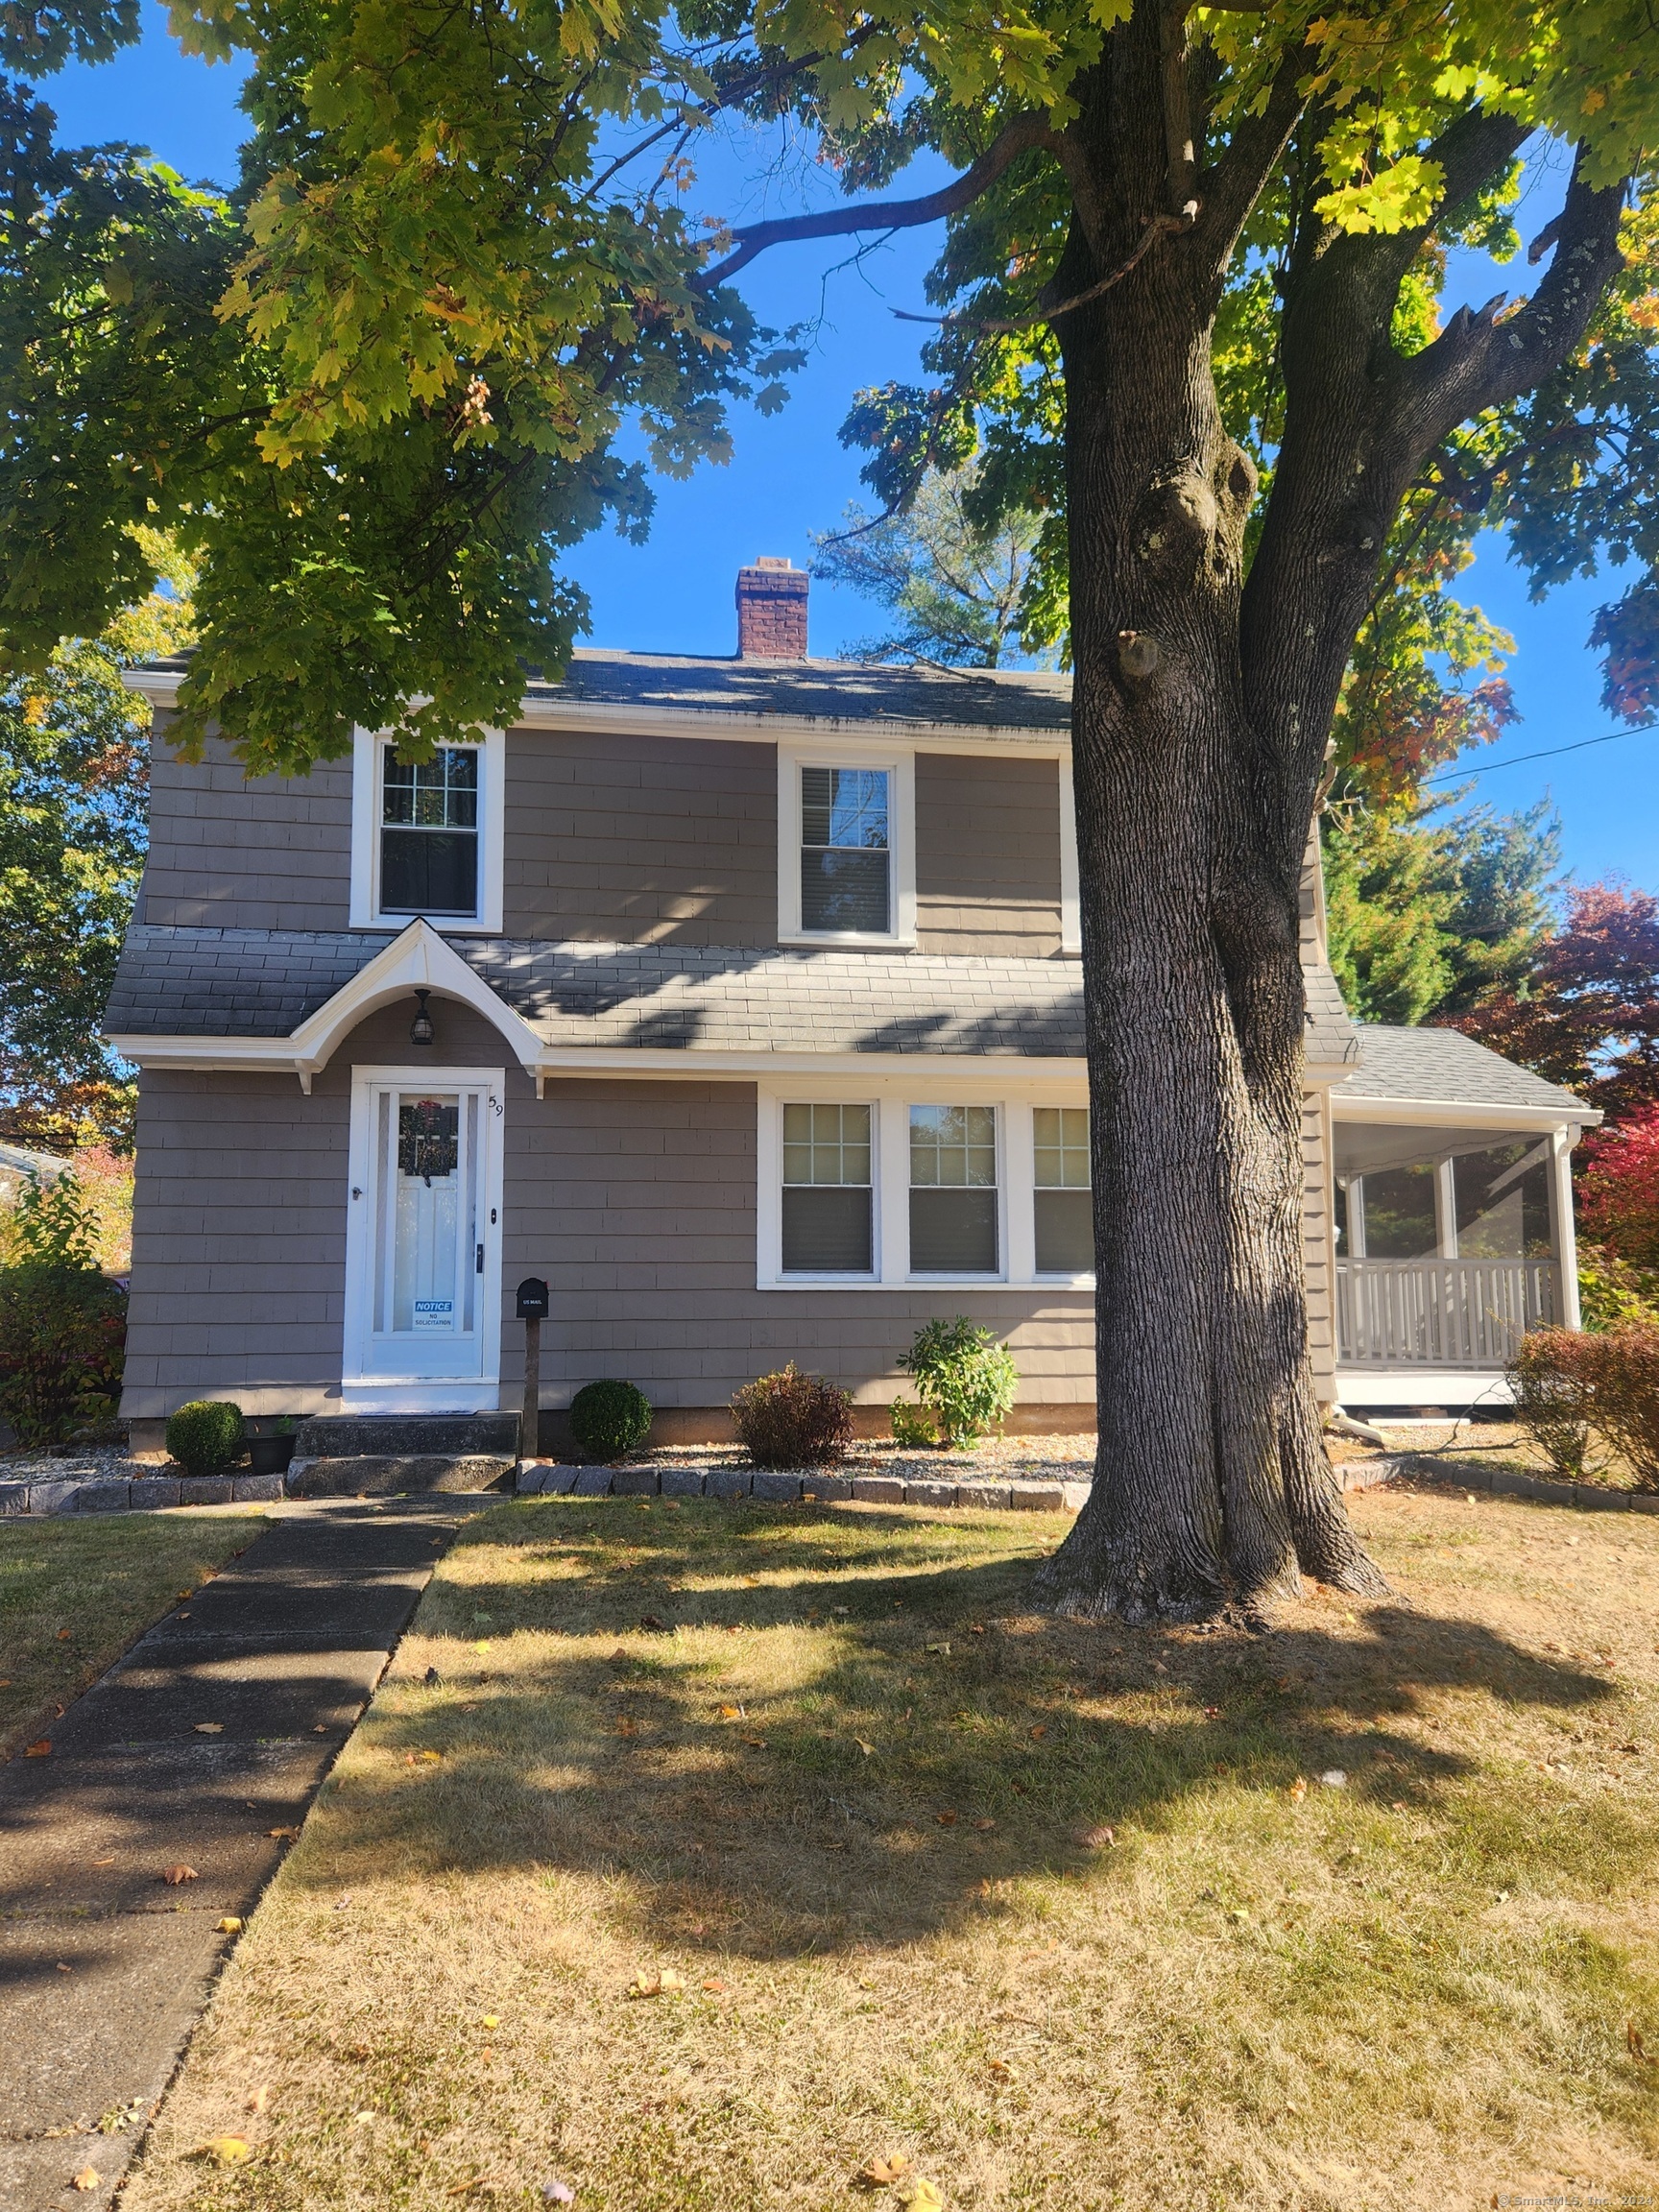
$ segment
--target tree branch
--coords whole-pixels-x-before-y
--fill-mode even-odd
[[[843,236],[862,230],[912,228],[942,220],[973,203],[1022,155],[1039,147],[1057,154],[1058,135],[1045,117],[1033,114],[1018,117],[1004,128],[989,149],[962,176],[936,192],[911,200],[877,202],[798,217],[781,218],[732,229],[736,250],[691,280],[697,290],[711,291],[773,245],[823,237]]]
[[[985,334],[1015,334],[1053,321],[1095,300],[1127,276],[1160,236],[1186,229],[1189,219],[1183,215],[1156,214],[1149,218],[1139,241],[1126,259],[1104,276],[1078,293],[1017,317],[1005,319],[982,319],[961,311],[935,317],[896,309],[892,311],[898,320],[948,326],[964,327]]]
[[[1256,204],[1305,105],[1300,84],[1306,68],[1305,55],[1294,48],[1282,60],[1262,112],[1242,116],[1235,125],[1226,147],[1214,165],[1199,172],[1196,188],[1200,205],[1197,226],[1213,257],[1221,261],[1231,253],[1238,231]]]

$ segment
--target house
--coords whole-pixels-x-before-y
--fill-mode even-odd
[[[895,1360],[925,1318],[965,1310],[1010,1341],[1022,1375],[1020,1426],[1076,1430],[1092,1423],[1092,1236],[1067,680],[1053,675],[847,665],[807,659],[805,574],[764,561],[738,576],[739,653],[711,659],[581,652],[561,683],[529,682],[514,726],[414,766],[373,732],[303,779],[245,779],[226,746],[187,765],[165,743],[180,663],[132,673],[156,713],[151,854],[107,1018],[110,1043],[141,1070],[133,1278],[124,1408],[140,1448],[188,1397],[231,1396],[251,1414],[429,1414],[515,1407],[523,1357],[512,1288],[532,1274],[552,1286],[542,1346],[543,1405],[560,1407],[589,1379],[626,1375],[654,1400],[661,1438],[718,1435],[733,1389],[794,1356],[848,1384],[873,1425],[900,1385]],[[1491,1393],[1518,1328],[1575,1313],[1568,1151],[1590,1110],[1456,1034],[1355,1027],[1326,964],[1316,869],[1306,888],[1308,1281],[1321,1391],[1359,1406],[1464,1403]]]

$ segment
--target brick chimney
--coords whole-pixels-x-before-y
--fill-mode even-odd
[[[735,589],[739,657],[803,661],[807,655],[807,597],[810,580],[806,571],[795,569],[788,558],[759,557],[754,565],[739,569]]]

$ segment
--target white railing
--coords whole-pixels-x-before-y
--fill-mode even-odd
[[[1336,1262],[1338,1358],[1346,1364],[1502,1369],[1526,1331],[1556,1321],[1560,1309],[1558,1271],[1554,1262],[1539,1260],[1347,1261]]]

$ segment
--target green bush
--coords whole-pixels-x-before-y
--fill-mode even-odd
[[[939,1441],[938,1432],[932,1416],[926,1407],[903,1400],[894,1400],[889,1410],[895,1444],[902,1450],[920,1450],[937,1447]]]
[[[645,1396],[628,1381],[603,1380],[587,1384],[574,1395],[568,1415],[577,1444],[591,1460],[606,1461],[616,1459],[637,1447],[648,1433],[654,1410]]]
[[[803,1373],[791,1361],[784,1369],[763,1376],[743,1386],[730,1401],[735,1433],[757,1466],[766,1468],[817,1467],[841,1459],[854,1431],[851,1394],[818,1376]]]
[[[111,1418],[121,1382],[127,1302],[120,1286],[93,1269],[34,1259],[0,1269],[0,1412],[25,1446],[58,1443]]]
[[[1583,1326],[1587,1331],[1605,1332],[1630,1322],[1659,1323],[1659,1267],[1639,1267],[1601,1247],[1580,1246],[1578,1279]]]
[[[245,1421],[238,1407],[229,1402],[197,1401],[181,1406],[169,1416],[166,1427],[166,1443],[169,1455],[191,1477],[221,1474],[240,1457],[245,1448]]]
[[[919,1330],[909,1351],[899,1358],[897,1366],[914,1376],[919,1400],[933,1416],[946,1447],[972,1446],[1001,1423],[1014,1404],[1019,1382],[1018,1368],[1011,1353],[987,1330],[959,1315],[950,1320],[933,1320]]]

